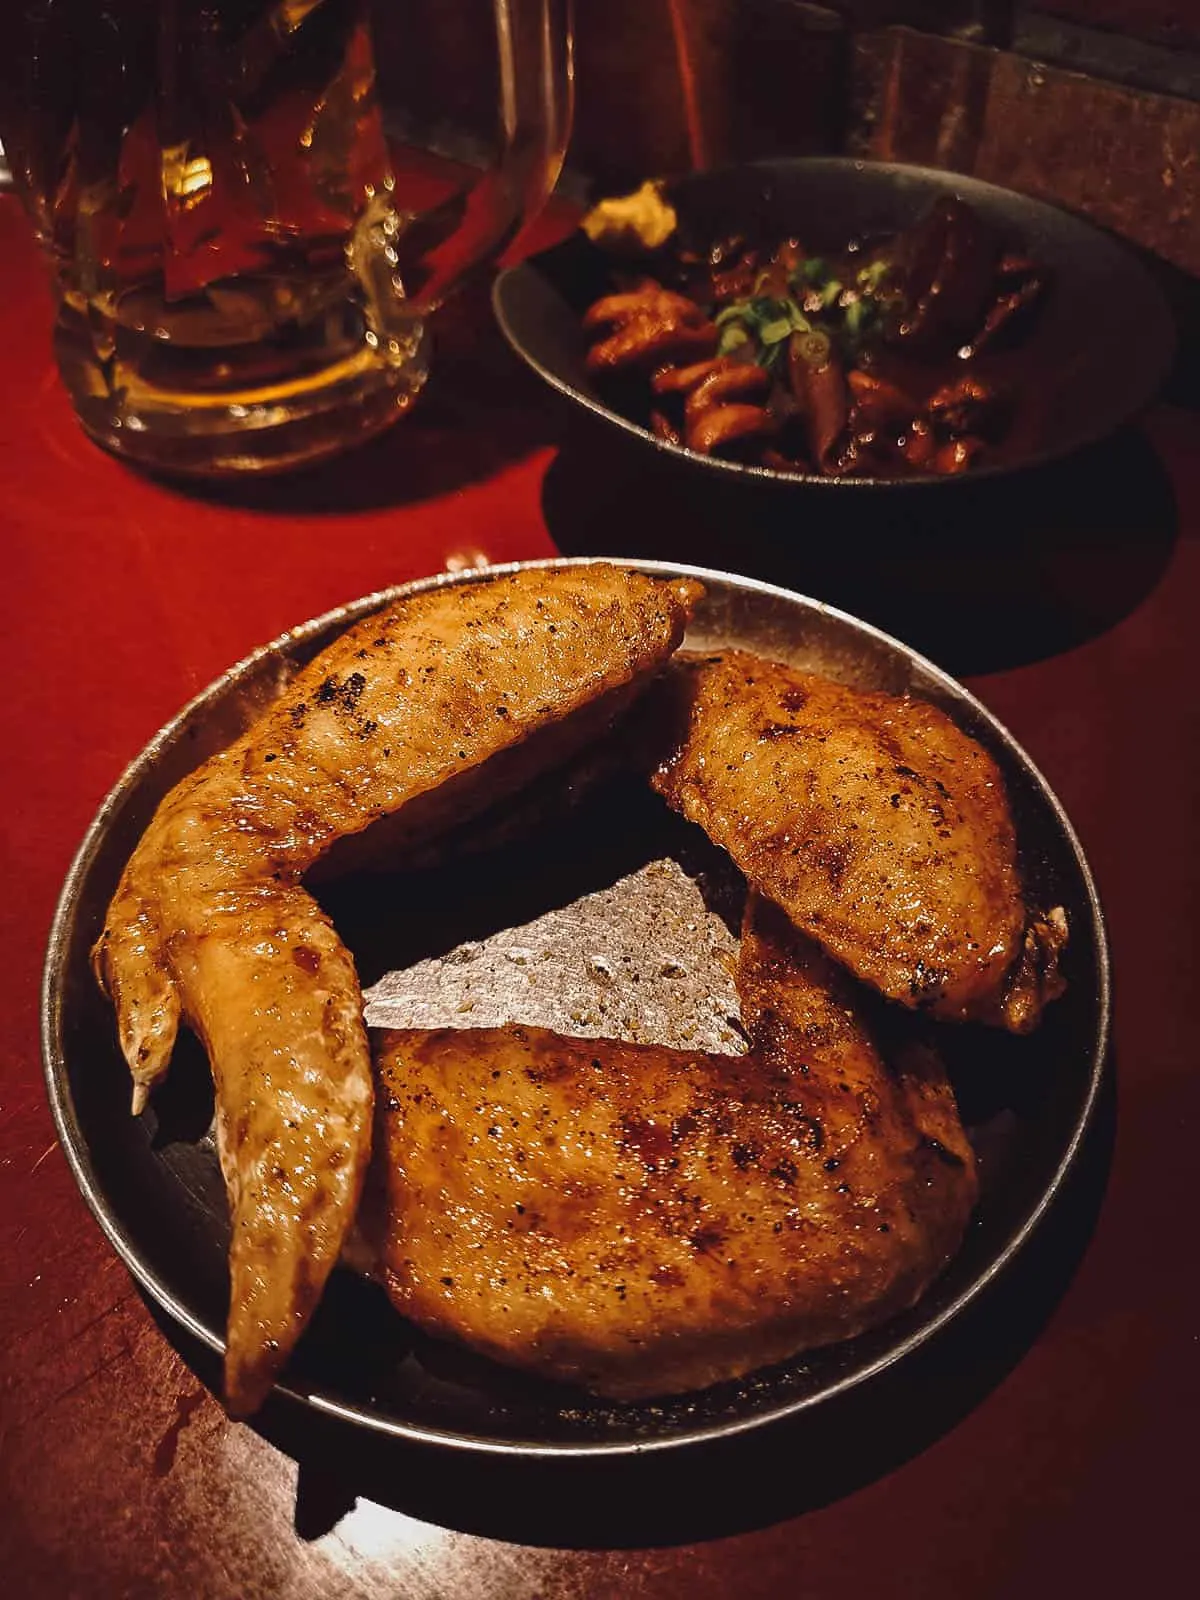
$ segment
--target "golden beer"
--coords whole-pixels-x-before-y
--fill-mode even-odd
[[[26,0],[0,100],[0,136],[48,257],[57,301],[54,343],[59,368],[85,430],[103,445],[161,470],[204,473],[278,469],[319,458],[382,429],[410,404],[428,373],[426,313],[469,265],[493,254],[547,195],[560,165],[569,114],[566,11],[556,0],[498,0],[478,7],[483,23],[498,28],[498,57],[515,65],[500,94],[503,148],[495,170],[480,175],[475,206],[452,203],[430,217],[409,206],[385,135],[367,0],[48,0]],[[522,164],[523,182],[495,180]]]

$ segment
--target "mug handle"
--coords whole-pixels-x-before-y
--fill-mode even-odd
[[[479,269],[492,264],[527,223],[539,214],[559,177],[570,133],[573,105],[573,0],[493,0],[499,70],[499,109],[502,139],[498,161],[473,184],[426,212],[398,209],[394,184],[371,198],[348,245],[348,260],[363,286],[377,332],[404,337]]]

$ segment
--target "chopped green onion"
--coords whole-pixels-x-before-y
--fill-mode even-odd
[[[859,270],[857,277],[858,284],[866,293],[875,293],[881,288],[890,270],[890,263],[884,258],[878,258]]]
[[[810,366],[817,368],[825,367],[831,359],[831,342],[828,335],[823,330],[813,330],[805,333],[798,334],[793,346],[798,356]]]
[[[789,337],[794,330],[792,318],[785,316],[762,325],[759,330],[759,338],[763,344],[776,344]]]
[[[758,364],[771,372],[776,372],[783,367],[789,347],[789,340],[782,340],[773,344],[761,346],[758,357]]]
[[[794,334],[809,335],[814,331],[814,326],[795,299],[789,295],[777,296],[757,294],[721,309],[714,319],[719,332],[718,353],[724,355],[748,345],[752,346],[756,360],[763,365],[774,368],[786,353],[787,340]],[[815,313],[830,305],[843,290],[839,283],[831,282],[823,294],[815,296],[811,310]]]

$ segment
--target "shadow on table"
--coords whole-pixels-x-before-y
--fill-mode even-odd
[[[278,1397],[254,1420],[256,1431],[299,1463],[295,1526],[302,1539],[318,1538],[335,1527],[360,1496],[427,1522],[489,1538],[557,1548],[635,1548],[692,1543],[768,1526],[837,1500],[895,1470],[954,1427],[1011,1371],[1044,1327],[1082,1259],[1103,1198],[1115,1131],[1115,1072],[1110,1061],[1100,1102],[1074,1169],[1033,1238],[1004,1274],[946,1329],[891,1370],[809,1414],[728,1441],[606,1461],[492,1457],[379,1439]],[[194,1342],[151,1305],[156,1320],[205,1383],[219,1392],[219,1372],[215,1356]]]
[[[1175,499],[1166,472],[1142,432],[1131,428],[1058,464],[993,479],[876,490],[852,485],[750,485],[653,452],[609,430],[583,422],[573,425],[543,484],[543,511],[551,534],[562,553],[655,557],[736,572],[777,583],[845,610],[893,634],[958,676],[1003,669],[1046,658],[1102,633],[1138,606],[1164,572],[1176,539]]]
[[[1192,411],[1200,410],[1200,279],[1151,251],[1138,247],[1133,241],[1123,240],[1125,248],[1131,250],[1154,279],[1166,299],[1175,328],[1176,346],[1173,363],[1163,387],[1162,398],[1172,405]]]
[[[467,289],[434,318],[432,373],[413,410],[383,434],[326,462],[285,474],[205,481],[160,478],[160,484],[181,495],[245,509],[300,516],[368,510],[415,503],[487,478],[553,440],[556,430],[541,383],[508,351],[492,317],[485,284]]]

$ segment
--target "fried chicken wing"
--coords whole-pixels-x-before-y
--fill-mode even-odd
[[[1027,910],[1018,871],[1014,828],[1001,774],[990,756],[939,709],[925,701],[852,689],[828,679],[736,651],[679,664],[674,676],[683,702],[679,743],[651,780],[657,791],[729,853],[750,882],[785,909],[795,925],[889,998],[949,1019],[976,1019],[1024,1031],[1036,1024],[1044,1003],[1062,991],[1056,960],[1067,930],[1061,909],[1040,917]]]
[[[303,670],[248,731],[176,787],[163,801],[126,867],[92,958],[96,974],[115,1005],[121,1046],[133,1076],[135,1112],[166,1071],[178,1023],[188,1021],[206,1045],[216,1086],[218,1144],[233,1220],[226,1386],[230,1411],[245,1415],[259,1405],[313,1310],[358,1204],[370,1143],[372,1079],[358,983],[351,957],[299,879],[335,841],[392,815],[401,844],[421,839],[469,815],[600,732],[679,643],[698,585],[658,581],[597,563],[553,572],[534,571],[428,591],[358,624]]]
[[[388,1032],[379,1049],[378,1151],[362,1225],[381,1257],[381,1277],[396,1308],[421,1327],[507,1363],[624,1400],[698,1389],[857,1333],[912,1304],[956,1251],[976,1196],[975,1164],[948,1085],[937,1063],[923,1054],[887,1067],[875,1046],[850,981],[775,908],[751,897],[737,979],[753,1050],[741,1058],[561,1036],[533,1028]]]

